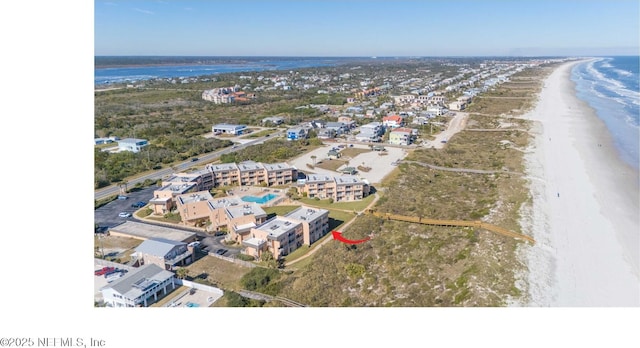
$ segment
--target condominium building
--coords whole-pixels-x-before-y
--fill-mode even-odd
[[[301,207],[285,215],[286,218],[296,220],[301,222],[303,226],[303,245],[309,246],[314,243],[329,232],[328,218],[329,210],[308,207],[306,206],[301,206]]]
[[[328,219],[329,212],[326,210],[302,206],[284,216],[277,216],[250,230],[242,241],[242,245],[245,246],[243,253],[258,258],[265,252],[269,252],[273,254],[274,258],[278,259],[291,253],[303,245],[311,245],[323,236],[327,234],[329,230]]]
[[[222,227],[227,226],[229,233],[229,239],[238,240],[238,235],[248,232],[250,228],[254,227],[262,223],[266,220],[267,216],[266,212],[261,208],[259,204],[252,202],[246,202],[236,196],[232,196],[220,198],[213,198],[208,191],[200,191],[178,196],[176,197],[177,210],[180,214],[184,224],[194,226],[199,225],[210,224],[210,230],[218,230]]]
[[[175,207],[177,196],[198,191],[208,191],[213,188],[222,186],[283,185],[292,183],[297,176],[297,169],[284,162],[271,164],[263,164],[259,162],[246,161],[241,163],[209,164],[203,169],[194,172],[173,174],[162,182],[162,187],[154,192],[154,198],[150,200],[150,208],[158,215],[165,214]]]
[[[297,187],[298,193],[302,195],[306,194],[309,198],[313,198],[317,197],[323,199],[332,198],[335,202],[342,201],[351,201],[363,199],[369,194],[369,183],[352,175],[346,175],[334,177],[326,175],[310,174],[306,180],[299,182]]]

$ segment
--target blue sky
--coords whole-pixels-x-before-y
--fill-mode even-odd
[[[124,55],[315,56],[379,56],[568,55],[638,54],[639,42],[639,1],[543,1],[386,1],[364,0],[324,1],[185,1],[153,0],[135,1],[99,0],[94,2],[94,46],[96,55]]]

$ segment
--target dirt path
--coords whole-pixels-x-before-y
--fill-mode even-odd
[[[466,168],[459,168],[443,167],[430,164],[422,162],[402,160],[400,163],[416,164],[427,167],[433,169],[452,172],[470,173],[479,174],[494,174],[501,173],[519,175],[524,175],[523,173],[507,171],[491,170],[470,169]]]
[[[449,123],[446,130],[436,135],[434,140],[426,142],[425,147],[432,148],[441,149],[445,146],[447,141],[455,134],[463,130],[466,126],[469,114],[464,112],[456,112],[456,114]]]

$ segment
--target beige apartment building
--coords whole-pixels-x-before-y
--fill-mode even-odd
[[[317,197],[323,199],[332,198],[335,202],[361,200],[369,194],[369,186],[367,182],[352,175],[346,175],[334,177],[326,175],[310,174],[305,181],[299,181],[297,188],[300,195],[306,194],[309,198],[313,198]]]
[[[226,186],[236,186],[285,185],[293,182],[297,175],[297,170],[286,163],[265,164],[251,161],[246,161],[238,164],[233,163],[219,164],[209,164],[203,169],[194,172],[174,174],[162,182],[162,187],[154,192],[154,197],[150,201],[150,207],[155,215],[163,215],[169,212],[177,205],[175,198],[179,195],[200,191],[208,191],[215,187]],[[192,210],[190,215],[194,215]]]
[[[256,227],[251,229],[249,234],[242,241],[242,245],[245,246],[243,253],[259,259],[264,252],[269,252],[273,254],[274,258],[279,259],[284,256],[288,255],[303,245],[310,245],[328,233],[328,210],[313,208],[302,206],[284,216],[277,216]]]
[[[256,203],[244,202],[239,197],[233,196],[214,199],[208,191],[200,191],[177,196],[176,199],[177,209],[180,214],[183,224],[193,226],[203,225],[209,222],[211,230],[218,230],[222,227],[227,226],[232,239],[238,239],[238,235],[248,232],[251,228],[263,223],[266,219],[267,215],[265,211]]]
[[[177,210],[181,217],[182,222],[186,225],[196,226],[204,224],[206,221],[210,220],[211,212],[209,201],[214,199],[209,191],[198,191],[195,192],[179,195],[175,199]]]

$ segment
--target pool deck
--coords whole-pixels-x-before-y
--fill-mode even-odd
[[[244,186],[235,188],[226,192],[229,194],[240,197],[250,196],[257,197],[262,197],[268,194],[272,194],[277,196],[275,198],[271,199],[264,203],[256,203],[264,207],[276,205],[283,201],[287,199],[286,194],[287,190],[283,189],[278,189],[267,187]]]

